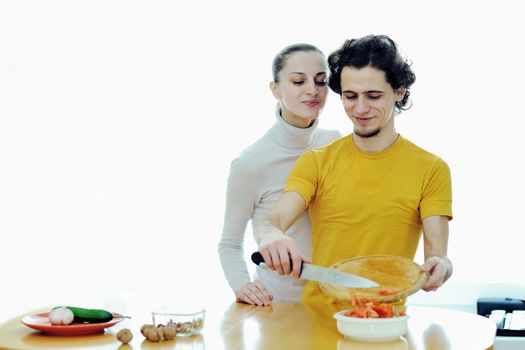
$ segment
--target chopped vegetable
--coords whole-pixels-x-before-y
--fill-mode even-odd
[[[389,289],[383,289],[378,291],[378,294],[384,296],[393,295],[399,292],[401,290],[398,288],[391,288]]]
[[[366,298],[359,299],[352,291],[352,310],[348,311],[344,315],[349,317],[366,318],[389,318],[393,317],[404,316],[405,314],[403,311],[399,312],[395,312],[393,308],[393,304],[389,303],[383,303],[379,302]]]

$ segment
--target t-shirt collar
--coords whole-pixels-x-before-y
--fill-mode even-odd
[[[385,149],[381,151],[377,152],[366,152],[362,150],[357,147],[353,140],[353,134],[350,134],[347,138],[349,144],[352,150],[357,154],[362,157],[367,158],[381,158],[389,155],[396,151],[406,140],[399,134],[395,142]]]

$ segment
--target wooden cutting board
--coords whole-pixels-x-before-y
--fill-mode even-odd
[[[416,292],[423,287],[427,278],[427,273],[420,270],[420,265],[409,259],[397,256],[383,255],[374,255],[370,256],[365,256],[349,259],[335,264],[329,267],[340,271],[357,275],[367,278],[376,282],[380,286],[372,288],[352,288],[320,283],[320,288],[324,293],[342,301],[352,301],[352,291],[358,298],[368,298],[376,301],[385,302],[393,302],[398,301]],[[379,291],[395,291],[391,294],[383,295]]]

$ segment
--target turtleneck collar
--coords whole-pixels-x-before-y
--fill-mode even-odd
[[[316,118],[312,125],[307,128],[299,128],[287,123],[282,117],[280,113],[280,109],[276,107],[276,122],[268,131],[269,136],[279,145],[286,148],[295,149],[309,149],[312,142],[313,136],[318,124],[318,120]]]

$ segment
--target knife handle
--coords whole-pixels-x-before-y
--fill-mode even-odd
[[[260,265],[260,263],[265,263],[265,261],[261,253],[257,251],[252,254],[251,257],[252,262],[256,264],[256,265]],[[293,269],[293,264],[291,260],[290,261],[290,269]],[[301,264],[301,273],[302,271],[302,265],[304,264]]]
[[[259,252],[255,252],[251,255],[251,259],[254,264],[259,265],[260,263],[264,263],[265,261],[261,253]]]

